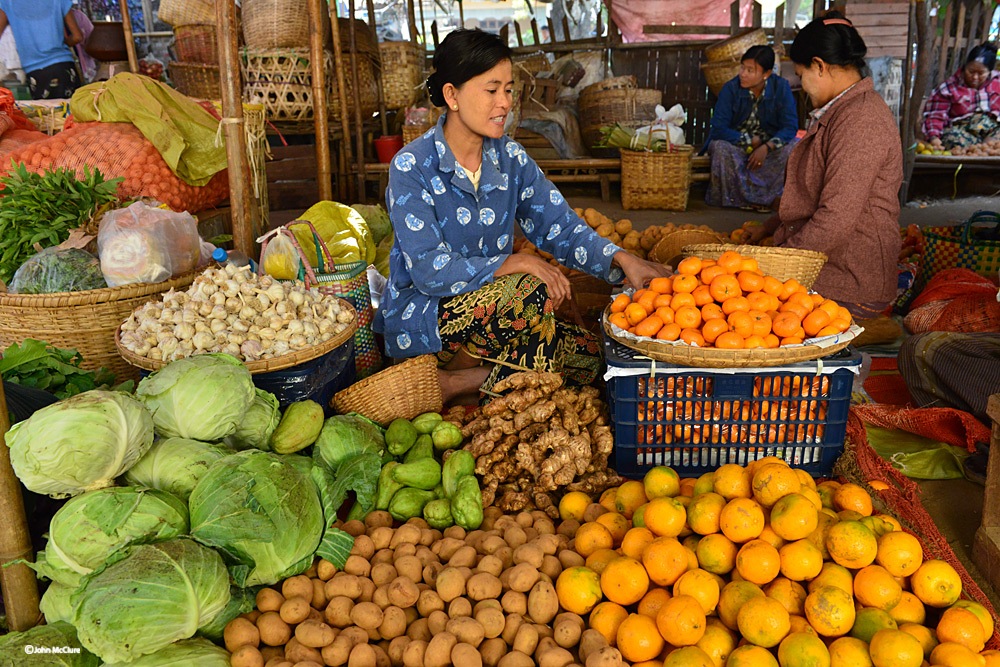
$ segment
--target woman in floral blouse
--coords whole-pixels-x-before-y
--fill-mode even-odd
[[[613,282],[625,279],[637,289],[654,277],[670,273],[666,267],[639,259],[597,235],[574,211],[519,144],[503,134],[512,101],[513,80],[511,50],[496,36],[475,29],[452,31],[434,53],[434,72],[426,83],[432,103],[447,110],[435,127],[402,149],[391,162],[386,200],[396,237],[390,256],[390,276],[374,326],[384,337],[387,356],[401,359],[427,353],[437,354],[444,399],[466,398],[516,370],[530,369],[561,372],[570,382],[589,383],[600,370],[600,340],[588,332],[555,319],[554,311],[571,296],[569,280],[555,267],[536,256],[512,252],[516,222],[529,241],[555,256],[561,264]]]
[[[969,146],[991,139],[1000,139],[1000,77],[994,69],[997,55],[997,45],[987,42],[972,49],[963,68],[937,87],[925,103],[922,132],[932,145],[946,149]]]

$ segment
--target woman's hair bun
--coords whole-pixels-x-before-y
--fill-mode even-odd
[[[447,105],[443,95],[443,85],[440,80],[439,72],[433,72],[426,80],[425,85],[431,103],[438,108]]]

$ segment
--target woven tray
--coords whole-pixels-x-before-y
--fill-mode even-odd
[[[757,260],[761,272],[783,281],[794,278],[807,289],[812,286],[827,260],[827,256],[821,252],[792,248],[784,248],[748,245],[715,244],[699,245],[686,245],[682,250],[685,256],[693,255],[704,258],[717,259],[725,251],[735,251],[743,255]]]
[[[792,345],[776,348],[761,348],[733,350],[710,347],[702,348],[681,342],[660,341],[630,334],[611,324],[608,320],[607,308],[602,317],[602,325],[607,336],[651,359],[677,365],[701,368],[735,368],[780,366],[822,358],[844,349],[863,329],[853,326],[844,333],[815,340],[824,344],[810,344]]]
[[[763,29],[758,28],[749,30],[706,47],[704,53],[709,62],[728,60],[739,60],[748,49],[754,45],[767,45],[767,35]]]
[[[676,259],[683,257],[682,250],[686,247],[696,244],[705,244],[716,245],[721,243],[723,239],[720,234],[702,230],[677,230],[663,236],[649,252],[648,259],[661,264],[670,264]]]
[[[345,343],[352,338],[357,327],[358,318],[355,310],[347,301],[340,299],[340,307],[349,309],[355,315],[348,327],[325,342],[307,349],[271,358],[250,362],[244,362],[244,366],[253,374],[257,374],[281,370],[294,367],[322,356]],[[120,327],[114,331],[114,343],[118,353],[128,364],[149,371],[157,371],[171,362],[151,359],[137,355],[124,347],[120,341]]]
[[[425,412],[439,412],[444,405],[437,373],[437,360],[435,355],[428,354],[406,360],[368,377],[335,394],[331,403],[335,411],[341,414],[356,412],[385,426],[397,418],[410,419]]]

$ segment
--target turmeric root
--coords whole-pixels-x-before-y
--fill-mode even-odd
[[[549,419],[555,411],[556,407],[555,403],[550,400],[533,405],[525,411],[517,414],[514,420],[514,424],[515,430],[519,432],[531,424],[538,422],[543,422]]]

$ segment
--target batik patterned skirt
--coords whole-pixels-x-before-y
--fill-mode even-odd
[[[769,151],[762,166],[754,170],[747,168],[748,156],[745,148],[717,139],[708,146],[711,159],[711,177],[710,186],[706,196],[706,203],[714,206],[743,208],[750,207],[770,207],[777,198],[782,195],[785,176],[785,167],[793,144],[788,144],[777,150]]]

